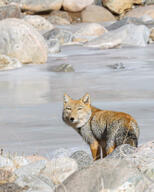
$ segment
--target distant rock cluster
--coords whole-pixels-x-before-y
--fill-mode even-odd
[[[66,150],[58,150],[58,155],[56,152],[52,159],[48,159],[42,156],[35,155],[31,156],[20,156],[16,154],[5,153],[3,152],[0,157],[0,191],[10,192],[80,192],[87,192],[91,191],[100,192],[145,192],[143,191],[152,192],[154,188],[154,141],[152,141],[141,145],[137,149],[126,144],[122,145],[115,149],[115,151],[105,158],[94,162],[89,154],[84,151],[77,151],[70,155]]]
[[[49,54],[56,54],[60,52],[62,46],[66,45],[79,44],[80,46],[89,47],[100,49],[119,48],[126,46],[133,46],[144,47],[148,44],[154,42],[154,1],[146,0],[66,0],[41,0],[37,1],[33,0],[0,0],[0,54],[17,60],[18,64],[11,67],[10,61],[8,68],[6,63],[2,63],[0,69],[3,70],[18,68],[19,63],[24,64],[33,63],[35,64],[46,63]]]

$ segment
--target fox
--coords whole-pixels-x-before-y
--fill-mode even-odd
[[[96,160],[100,159],[102,153],[103,158],[113,152],[117,146],[124,144],[128,144],[134,147],[138,146],[139,131],[139,127],[135,119],[130,115],[126,113],[107,110],[102,110],[91,105],[90,96],[87,92],[81,99],[75,100],[66,94],[64,94],[64,102],[62,116],[63,121],[74,129],[81,135],[84,140],[90,147],[93,159]]]

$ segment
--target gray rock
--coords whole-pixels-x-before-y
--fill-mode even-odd
[[[78,169],[80,170],[87,167],[91,165],[93,161],[89,154],[87,152],[83,151],[77,151],[73,153],[70,157],[76,161],[78,165]]]
[[[116,158],[121,159],[125,158],[129,155],[135,153],[136,149],[136,148],[131,146],[128,144],[124,144],[119,146],[112,152],[112,153],[107,156],[106,155],[106,159]]]
[[[39,175],[42,170],[45,169],[47,162],[46,160],[39,160],[41,161],[37,161],[33,163],[31,163],[27,165],[21,167],[15,170],[14,172],[18,178],[19,177],[26,176]]]
[[[13,2],[18,3],[18,4],[22,10],[27,10],[33,12],[39,12],[53,10],[59,10],[62,6],[63,0],[36,0],[38,1],[34,0],[9,0],[7,1],[11,3]]]
[[[21,18],[21,12],[19,7],[15,5],[8,5],[0,7],[0,20],[7,18]]]
[[[49,39],[47,42],[48,48],[48,52],[49,54],[56,53],[60,52],[60,42],[56,39]]]
[[[100,192],[102,188],[105,189],[115,189],[117,188],[124,183],[130,178],[134,176],[141,176],[140,173],[137,168],[135,168],[132,164],[127,161],[123,160],[112,160],[104,159],[98,161],[94,163],[89,167],[81,170],[75,173],[65,180],[62,185],[59,186],[56,190],[56,192],[65,192],[63,191],[72,192]]]
[[[148,26],[146,27],[150,28],[154,26],[154,20],[151,19],[145,20],[145,17],[140,18],[132,17],[126,17],[122,19],[121,20],[114,23],[106,27],[109,31],[117,29],[123,26],[128,24],[143,25]]]
[[[136,26],[138,25],[131,24],[127,24],[115,30],[110,31],[97,38],[86,43],[85,44],[86,47],[102,48],[104,49],[111,48],[119,46],[136,46],[145,47],[149,41],[150,31],[146,26],[142,25]]]
[[[47,18],[50,23],[52,24],[63,25],[67,25],[71,23],[67,20],[67,19],[59,17],[60,16],[53,15]]]
[[[71,41],[72,43],[73,36],[72,32],[65,30],[56,28],[42,35],[44,36],[44,37],[47,41],[51,39],[55,39],[59,40],[59,41],[61,45],[70,43]]]
[[[0,70],[9,70],[18,68],[22,67],[22,65],[16,58],[12,58],[5,55],[0,55]]]
[[[72,22],[72,19],[68,12],[64,11],[59,11],[61,10],[57,11],[52,11],[49,16],[49,17],[52,16],[57,16],[62,18],[66,20],[70,23]]]
[[[58,66],[54,66],[52,69],[53,72],[74,72],[74,68],[69,64],[62,64]]]
[[[20,19],[10,18],[9,19],[5,19],[0,21],[0,54],[2,54],[10,56],[17,59],[22,63],[44,63],[47,61],[47,57],[48,51],[47,45],[44,39],[38,31],[26,22]]]
[[[154,0],[145,0],[145,4],[150,5],[154,4]]]
[[[124,70],[126,69],[126,66],[122,63],[115,63],[117,64],[109,65],[109,67],[117,71]]]
[[[102,0],[95,0],[95,4],[101,6],[102,6]]]

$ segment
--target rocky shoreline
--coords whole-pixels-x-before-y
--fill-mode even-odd
[[[92,191],[99,192],[134,192],[138,191],[143,192],[153,192],[154,186],[154,141],[152,141],[141,145],[137,148],[132,147],[126,144],[120,146],[111,154],[105,158],[97,161],[93,161],[91,157],[87,152],[83,151],[78,151],[74,152],[71,156],[67,156],[63,154],[59,154],[60,156],[55,158],[49,159],[45,157],[36,155],[30,156],[19,156],[16,154],[8,154],[3,152],[0,157],[0,191],[4,192],[42,192],[61,192],[65,191],[72,192],[88,192]]]
[[[92,48],[103,49],[130,47],[144,47],[153,42],[154,38],[154,8],[153,1],[133,0],[104,0],[100,1],[88,0],[81,1],[69,0],[45,0],[35,1],[31,0],[27,1],[21,0],[1,0],[0,9],[0,54],[2,55],[0,59],[0,70],[7,70],[22,67],[22,64],[27,64],[32,63],[37,64],[42,63],[46,63],[48,56],[60,52],[62,46],[75,44]],[[76,28],[77,23],[81,23],[81,27]],[[4,63],[4,57],[8,57],[6,61]]]

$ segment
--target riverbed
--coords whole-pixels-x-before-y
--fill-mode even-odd
[[[76,100],[81,97],[86,93],[91,94],[91,101],[93,105],[102,109],[120,111],[126,112],[132,115],[137,121],[140,127],[140,135],[139,144],[154,139],[154,45],[151,44],[144,48],[124,48],[103,50],[97,49],[92,49],[77,45],[63,46],[61,52],[53,55],[49,55],[47,64],[38,65],[24,65],[22,68],[10,71],[0,72],[0,124],[1,128],[0,141],[0,147],[6,151],[23,153],[28,154],[36,153],[49,156],[57,149],[65,148],[71,151],[78,149],[83,149],[88,150],[88,147],[79,135],[70,127],[64,124],[62,120],[63,94],[66,93]],[[52,71],[53,66],[62,64],[70,64],[74,68],[75,72],[62,73]]]

